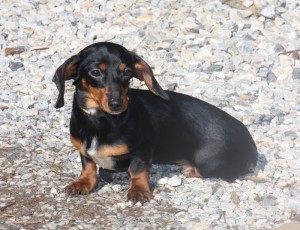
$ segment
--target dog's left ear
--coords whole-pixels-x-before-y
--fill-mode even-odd
[[[65,80],[75,79],[75,78],[77,75],[77,66],[79,61],[79,57],[78,55],[74,55],[63,63],[56,71],[52,80],[56,85],[59,92],[59,93],[55,106],[55,108],[60,108],[65,105],[64,104]]]
[[[138,55],[134,54],[134,77],[138,78],[139,80],[144,81],[149,90],[156,95],[160,96],[162,98],[167,101],[170,100],[169,96],[161,87],[158,83],[154,76],[153,72],[149,65],[141,58]]]

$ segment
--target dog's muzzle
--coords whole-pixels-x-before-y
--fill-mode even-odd
[[[118,99],[113,98],[109,100],[108,105],[111,111],[111,114],[120,114],[122,111],[123,105],[123,101],[120,97],[120,99]]]

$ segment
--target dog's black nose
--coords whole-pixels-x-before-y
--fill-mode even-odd
[[[122,99],[110,99],[109,102],[109,106],[112,111],[120,111],[122,108]]]

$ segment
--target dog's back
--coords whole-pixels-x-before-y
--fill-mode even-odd
[[[158,163],[177,162],[182,162],[187,163],[197,168],[203,177],[216,177],[231,181],[250,170],[255,166],[257,159],[257,151],[256,146],[250,134],[247,129],[242,123],[225,112],[205,102],[189,96],[173,92],[167,92],[170,98],[170,101],[165,101],[145,90],[141,90],[131,89],[129,93],[134,105],[139,107],[141,115],[141,122],[145,121],[149,124],[149,118],[155,136],[155,140],[149,148],[153,148],[153,161]],[[144,131],[149,132],[149,129]]]

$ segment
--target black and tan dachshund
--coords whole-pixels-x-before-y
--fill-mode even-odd
[[[198,99],[178,93],[163,90],[154,77],[151,68],[142,58],[120,45],[107,42],[101,42],[90,45],[64,62],[56,71],[53,79],[59,91],[59,95],[55,107],[60,109],[64,104],[65,81],[73,78],[75,89],[70,125],[71,141],[80,152],[82,167],[82,171],[78,179],[73,181],[67,186],[66,191],[71,194],[87,194],[95,187],[97,174],[97,167],[109,170],[128,170],[131,178],[131,184],[127,196],[128,200],[144,202],[149,201],[152,196],[149,184],[149,173],[152,163],[177,163],[182,165],[183,173],[188,177],[198,177],[207,178],[212,177],[221,178],[227,181],[233,181],[250,170],[256,165],[257,157],[257,151],[256,146],[246,127],[242,123],[216,107]],[[145,82],[149,90],[131,89],[128,84],[133,77]]]

